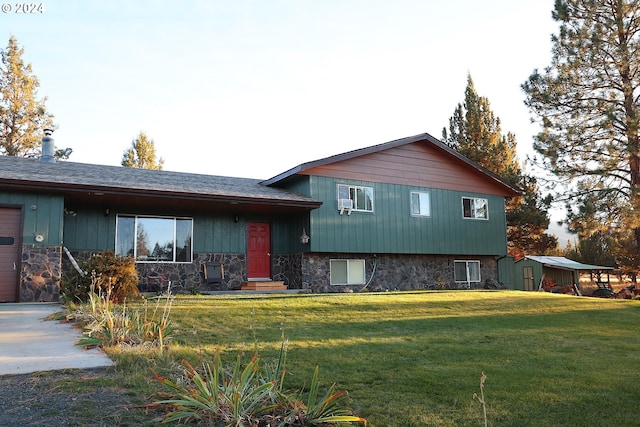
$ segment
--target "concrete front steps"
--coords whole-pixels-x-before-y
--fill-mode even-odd
[[[288,289],[284,282],[280,281],[248,281],[241,286],[240,290],[245,291],[284,291]]]

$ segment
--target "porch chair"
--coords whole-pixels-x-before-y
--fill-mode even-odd
[[[224,276],[223,264],[211,263],[205,263],[202,265],[203,269],[203,275],[205,284],[221,283]]]

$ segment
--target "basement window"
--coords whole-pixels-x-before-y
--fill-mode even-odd
[[[192,262],[192,250],[193,220],[189,218],[117,215],[116,232],[116,256],[133,256],[136,262]]]
[[[330,261],[330,285],[361,285],[365,284],[365,261],[361,259],[355,260],[334,259]]]
[[[477,283],[481,281],[480,270],[480,261],[475,260],[463,261],[457,261],[457,259],[454,263],[454,278],[456,283]]]

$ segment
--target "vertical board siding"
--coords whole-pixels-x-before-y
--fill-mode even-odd
[[[305,220],[305,215],[292,216],[286,215],[263,215],[257,216],[238,213],[238,223],[233,220],[234,215],[230,215],[226,212],[221,214],[215,213],[194,216],[194,239],[193,244],[195,253],[227,253],[234,254],[246,252],[247,244],[247,223],[252,222],[267,222],[271,224],[271,233],[272,253],[277,254],[287,254],[299,249],[299,237],[302,233],[302,227],[306,228],[307,233],[309,233],[309,226]]]
[[[307,212],[302,214],[277,216],[272,218],[272,252],[277,255],[284,255],[304,252],[309,250],[309,244],[304,244],[299,240],[304,230],[309,237],[311,231]]]
[[[16,192],[0,192],[0,204],[15,205],[24,206],[23,244],[27,244],[35,247],[56,246],[61,244],[62,240],[63,221],[62,216],[64,202],[62,196],[56,196]],[[35,236],[39,234],[44,236],[44,241],[40,243],[35,242]]]
[[[97,209],[89,210],[85,209],[74,211],[75,215],[65,214],[64,243],[71,250],[78,250],[101,251],[108,250],[113,251],[115,247],[116,212],[126,215],[148,215],[148,212],[140,213],[125,208],[121,209],[111,209],[110,215],[105,215],[104,211]],[[197,215],[193,216],[186,213],[181,213],[176,217],[184,217],[193,218],[193,253],[243,253],[246,246],[244,224],[243,220],[235,223],[231,215],[211,215],[203,216]]]
[[[64,215],[64,244],[69,250],[76,251],[113,251],[115,248],[115,225],[116,217],[113,212],[106,216],[104,210],[95,208],[84,208],[76,209],[74,208],[67,211]]]
[[[325,201],[321,207],[311,212],[311,250],[321,252],[439,254],[506,255],[506,220],[504,214],[504,198],[500,196],[393,184],[309,176],[311,197]],[[374,188],[374,212],[357,212],[338,214],[336,193],[338,183],[370,187]],[[489,220],[464,219],[462,212],[462,196],[487,198],[489,205]],[[431,217],[412,216],[410,209],[410,191],[429,191],[431,200]]]
[[[514,289],[520,290],[524,290],[524,267],[531,267],[533,274],[533,281],[534,289],[538,289],[541,280],[543,275],[543,268],[542,264],[536,261],[525,258],[519,260],[514,263],[515,267],[514,266],[515,273],[514,282],[515,284]]]
[[[198,215],[193,217],[194,223],[194,232],[193,241],[194,253],[244,253],[246,249],[246,219],[239,215],[239,221],[235,223],[232,215],[211,213],[210,215]]]
[[[501,283],[505,285],[510,289],[516,289],[515,286],[516,283],[515,278],[515,259],[511,256],[506,256],[497,260],[498,273],[497,280]]]
[[[294,223],[295,221],[292,219],[290,224],[287,220],[289,218],[277,218],[271,221],[271,245],[272,247],[271,252],[274,254],[289,254],[294,243],[293,239],[295,238],[296,234]],[[302,227],[300,227],[299,235],[302,231]]]
[[[299,237],[304,226],[308,234],[310,228],[305,214],[294,216],[284,215],[248,216],[239,211],[237,223],[234,219],[235,215],[227,212],[220,213],[216,212],[203,213],[179,212],[160,216],[193,218],[193,253],[215,253],[242,254],[246,252],[246,227],[248,222],[255,221],[264,221],[272,224],[272,242],[274,254],[289,254],[293,250],[308,250],[308,245],[300,249]],[[149,215],[149,212],[137,212],[127,208],[119,207],[113,207],[109,215],[105,215],[104,211],[100,209],[83,209],[73,210],[74,214],[65,214],[64,243],[69,249],[79,251],[83,250],[94,251],[115,250],[115,240],[116,218],[117,214],[132,215]]]

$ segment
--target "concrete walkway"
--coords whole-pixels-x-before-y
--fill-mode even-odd
[[[0,375],[24,374],[42,371],[69,369],[86,369],[112,366],[113,362],[99,349],[85,350],[81,347],[73,345],[81,338],[81,332],[70,324],[54,321],[43,320],[49,315],[62,310],[62,306],[58,304],[39,303],[29,304],[0,304]]]

